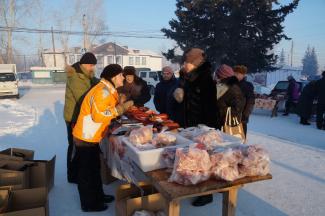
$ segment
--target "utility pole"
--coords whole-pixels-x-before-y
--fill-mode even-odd
[[[26,55],[24,55],[24,72],[28,71],[26,69]]]
[[[292,39],[291,48],[291,63],[290,64],[292,68],[293,65],[293,49],[294,43],[293,45],[293,41]]]
[[[116,43],[114,41],[114,59],[115,65],[117,63],[116,58]]]
[[[56,56],[55,45],[54,38],[53,27],[51,27],[52,41],[53,53],[54,67],[56,67]]]
[[[87,45],[88,41],[88,36],[87,34],[88,30],[88,26],[86,18],[86,16],[87,15],[83,14],[82,25],[83,25],[84,33],[84,51],[86,52],[88,44]]]
[[[12,29],[10,28],[14,27],[15,17],[14,11],[15,5],[15,4],[14,0],[10,0],[9,5],[9,17],[10,15],[9,22],[8,34],[7,55],[7,63],[13,63],[13,56],[12,39]]]

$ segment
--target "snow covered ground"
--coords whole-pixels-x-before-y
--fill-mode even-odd
[[[261,215],[269,216],[274,215],[278,216],[289,215],[325,215],[325,131],[319,131],[313,126],[302,126],[298,124],[298,118],[295,116],[271,118],[268,112],[259,112],[252,116],[249,126],[249,142],[255,144],[261,144],[270,152],[272,160],[272,170],[273,180],[246,185],[239,193],[237,215],[242,216]],[[50,214],[55,216],[92,215],[115,215],[114,204],[110,204],[109,211],[93,214],[81,213],[78,194],[76,186],[66,182],[66,168],[65,164],[67,143],[65,123],[63,119],[64,91],[63,86],[49,87],[45,86],[39,87],[24,87],[21,99],[0,99],[0,149],[11,147],[29,148],[36,151],[35,158],[40,159],[48,159],[55,154],[57,155],[55,186],[50,195]],[[181,215],[196,216],[221,215],[221,195],[216,195],[214,203],[201,208],[193,208],[190,204],[191,200],[182,201]],[[112,194],[119,182],[105,187],[105,191]]]

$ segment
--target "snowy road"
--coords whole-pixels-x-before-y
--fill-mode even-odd
[[[268,216],[275,215],[279,216],[286,215],[325,215],[325,131],[316,130],[314,126],[303,127],[298,124],[297,116],[270,118],[268,115],[254,114],[249,125],[249,143],[260,144],[270,151],[272,162],[272,168],[273,180],[245,186],[239,193],[237,215],[244,216],[259,215]],[[17,147],[35,149],[35,159],[49,159],[52,155],[57,154],[55,186],[50,195],[50,214],[55,216],[90,215],[115,215],[114,205],[112,204],[107,212],[92,214],[80,212],[79,199],[76,186],[66,183],[65,153],[67,144],[65,124],[63,120],[64,88],[60,87],[40,87],[24,89],[22,98],[18,100],[12,99],[0,99],[0,148]],[[202,208],[194,208],[190,206],[190,199],[182,202],[181,214],[188,216],[195,215],[206,216],[221,214],[221,195],[216,195],[214,203]],[[113,193],[117,183],[104,188],[107,193]]]

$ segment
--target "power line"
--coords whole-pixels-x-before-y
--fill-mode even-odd
[[[90,32],[86,32],[87,35],[94,36],[103,36],[124,37],[133,38],[162,39],[167,39],[166,37],[161,34],[159,34],[155,33],[155,34],[143,32],[143,33],[139,31],[139,32],[134,31],[126,32],[112,32],[108,31],[100,32],[88,31]],[[32,28],[16,27],[12,27],[0,26],[0,31],[21,32],[26,33],[51,34],[52,30],[50,29],[40,29]],[[85,33],[84,31],[75,31],[59,30],[55,30],[53,29],[53,33],[56,34],[78,35],[83,36]]]

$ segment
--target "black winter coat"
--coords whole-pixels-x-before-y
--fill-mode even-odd
[[[178,83],[176,78],[174,77],[167,81],[163,80],[158,83],[155,89],[154,102],[156,110],[161,113],[167,113],[167,109],[169,101],[169,98],[171,98],[177,84]]]
[[[316,82],[316,94],[318,98],[318,104],[325,105],[325,76],[323,76],[323,78],[317,81]]]
[[[248,123],[250,114],[251,114],[254,108],[255,103],[254,86],[249,82],[245,79],[239,81],[239,86],[241,90],[246,102],[244,108],[242,115],[242,121]]]
[[[237,117],[237,118],[240,124],[241,120],[242,114],[243,113],[246,101],[244,96],[239,86],[239,82],[237,78],[233,76],[234,77],[227,78],[223,80],[219,83],[217,85],[217,92],[218,90],[217,99],[217,109],[218,117],[217,128],[220,129],[224,125],[226,118],[227,108],[231,106],[231,113],[233,117]]]
[[[310,117],[312,113],[312,109],[313,103],[315,96],[316,92],[316,88],[315,81],[312,81],[306,85],[303,90],[300,96],[297,106],[296,111],[299,116],[308,120]]]
[[[123,86],[117,89],[119,94],[125,94],[127,98],[127,100],[133,100],[135,105],[138,106],[144,106],[144,104],[148,102],[151,98],[151,97],[148,85],[147,84],[144,80],[138,77],[135,77],[134,82],[131,84],[130,84],[125,81]]]
[[[189,127],[196,126],[199,124],[204,124],[211,127],[216,127],[216,95],[216,86],[213,81],[211,73],[211,65],[209,62],[205,62],[197,68],[189,73],[183,74],[180,78],[179,87],[184,89],[184,98],[180,112],[178,116],[181,122],[177,122],[183,127]]]

